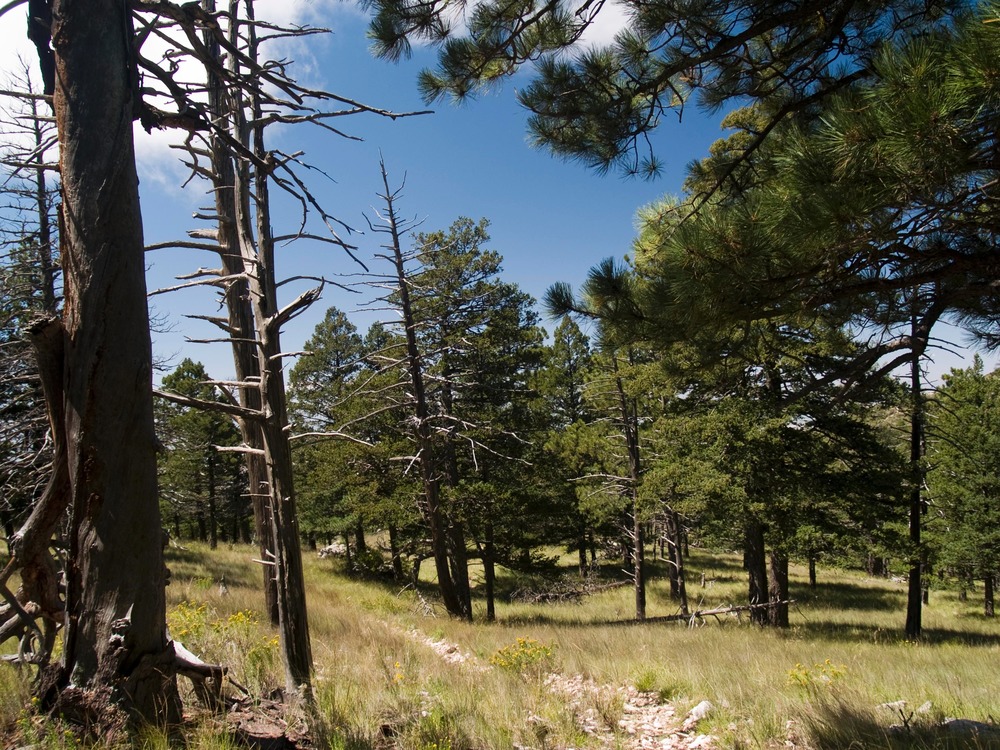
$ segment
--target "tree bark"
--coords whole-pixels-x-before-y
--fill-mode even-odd
[[[53,45],[56,61],[55,111],[61,149],[62,207],[61,257],[65,274],[65,409],[71,524],[66,598],[67,614],[59,709],[86,708],[90,719],[104,719],[101,707],[121,709],[135,725],[175,723],[180,719],[173,650],[166,637],[163,544],[157,494],[151,375],[151,351],[146,298],[144,248],[132,135],[133,93],[131,50],[132,30],[128,6],[115,0],[56,0],[53,7]]]
[[[418,450],[419,462],[424,491],[421,509],[430,531],[432,552],[441,595],[446,609],[451,615],[468,619],[471,613],[467,614],[457,590],[449,566],[447,522],[441,505],[440,490],[440,477],[431,433],[422,362],[416,338],[416,327],[409,295],[409,284],[404,263],[394,203],[394,194],[389,187],[387,174],[383,163],[381,171],[385,191],[387,231],[391,237],[391,242],[387,249],[391,252],[396,276],[395,283],[399,293],[406,343],[406,364],[413,392],[415,416],[413,431]],[[419,571],[415,565],[415,581]]]
[[[468,553],[464,527],[462,523],[453,521],[448,528],[448,537],[452,570],[452,575],[455,587],[462,609],[461,616],[465,619],[472,621],[471,586],[468,569]]]
[[[676,547],[678,553],[674,552],[679,536],[675,527],[676,521],[674,512],[668,507],[666,511],[666,517],[661,534],[661,547],[667,547],[662,554],[663,559],[667,562],[668,580],[670,587],[670,595],[673,600],[680,597],[680,583],[678,577],[678,569],[677,561],[679,555],[679,546]]]
[[[286,691],[311,700],[312,660],[289,436],[284,377],[284,356],[281,349],[280,332],[283,319],[278,305],[273,236],[270,218],[269,175],[260,167],[250,170],[248,163],[241,160],[235,170],[236,228],[243,273],[248,280],[254,327],[257,333],[254,350],[259,374],[258,389],[262,415],[257,421],[262,440],[267,486],[267,500],[272,537],[280,642]],[[271,156],[264,146],[264,120],[259,92],[254,90],[247,94],[249,121],[242,108],[232,110],[233,128],[239,140],[251,149],[258,165],[266,163]],[[258,41],[254,24],[254,3],[250,0],[245,3],[246,21],[242,26],[248,58],[258,60]],[[232,0],[230,10],[235,30],[239,3]]]
[[[788,599],[789,584],[788,575],[788,556],[773,549],[770,553],[768,599],[770,605],[767,609],[768,624],[773,627],[787,628],[789,624]]]
[[[632,571],[635,595],[635,616],[637,620],[644,620],[646,616],[646,604],[644,552],[644,538],[638,499],[638,491],[641,472],[637,409],[634,399],[629,399],[625,391],[623,382],[618,368],[617,357],[613,356],[612,361],[619,404],[623,435],[625,439],[629,463],[629,481],[628,496],[630,500],[630,527],[626,525],[632,544]],[[628,358],[632,361],[632,352]]]
[[[995,578],[993,574],[987,574],[984,578],[984,615],[987,617],[995,617],[995,603],[994,590]]]
[[[365,538],[364,529],[362,522],[359,519],[355,525],[354,532],[356,547],[356,549],[359,554],[364,552],[367,550],[367,546]]]
[[[398,530],[394,524],[388,524],[388,532],[392,567],[394,580],[398,581],[402,581],[404,577],[404,573],[401,553],[399,548],[398,535]]]
[[[248,384],[259,382],[260,371],[255,348],[256,331],[248,281],[244,275],[237,223],[238,205],[236,191],[236,175],[232,156],[218,137],[212,136],[211,143],[213,183],[217,217],[217,244],[223,275],[230,279],[223,291],[236,380],[244,385],[238,389],[240,405],[255,411],[261,411],[260,389]],[[260,426],[251,420],[238,419],[242,442],[251,449],[245,456],[250,498],[254,521],[254,532],[262,560],[269,560],[274,548],[263,441]],[[206,68],[210,111],[222,129],[230,128],[231,103],[221,82],[211,68]],[[262,565],[262,583],[265,596],[265,609],[272,625],[279,625],[277,583],[272,566]],[[221,63],[222,56],[218,41],[213,33],[206,31],[204,41],[209,54]],[[215,12],[215,0],[203,0],[203,7],[210,12]]]
[[[923,591],[922,578],[923,552],[921,538],[921,518],[923,507],[921,492],[923,474],[921,465],[923,436],[923,419],[924,413],[920,379],[919,354],[915,351],[912,359],[910,388],[911,392],[910,468],[911,478],[909,514],[910,565],[908,575],[908,589],[905,634],[908,639],[918,639],[922,633],[922,605]]]
[[[494,532],[492,523],[487,522],[485,526],[485,536],[483,552],[484,578],[484,584],[487,608],[486,617],[487,622],[495,622],[496,618],[495,603],[495,555]]]
[[[644,530],[641,522],[637,505],[637,497],[633,497],[633,507],[634,575],[635,605],[636,619],[640,621],[646,619],[646,598],[644,548]]]
[[[748,604],[753,605],[762,605],[768,601],[768,582],[763,525],[757,519],[748,519],[746,529],[746,542],[744,558],[748,576]],[[768,622],[767,607],[755,606],[750,611],[751,622],[765,626]]]
[[[679,515],[674,509],[669,510],[671,520],[669,526],[672,533],[672,537],[669,542],[669,547],[672,565],[676,572],[677,587],[681,610],[681,614],[687,614],[689,610],[689,605],[686,587],[685,567],[683,551],[683,530]]]

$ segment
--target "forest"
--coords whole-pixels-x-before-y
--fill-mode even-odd
[[[994,593],[1000,568],[1000,376],[982,360],[929,379],[933,355],[960,334],[988,353],[997,347],[1000,5],[943,1],[631,2],[612,43],[591,45],[585,35],[608,11],[603,2],[365,0],[373,54],[393,61],[430,46],[438,58],[418,79],[425,101],[464,100],[515,79],[531,142],[556,156],[628,178],[654,178],[663,168],[656,129],[686,108],[724,113],[725,136],[687,167],[683,193],[638,208],[634,243],[593,266],[577,288],[554,278],[540,301],[506,277],[488,217],[450,216],[435,229],[408,217],[420,207],[385,161],[366,230],[378,247],[361,248],[318,198],[309,154],[285,149],[290,129],[310,127],[342,140],[341,117],[409,118],[422,113],[378,108],[300,82],[289,59],[271,57],[276,39],[308,40],[324,30],[260,17],[253,1],[15,0],[0,8],[0,24],[25,17],[37,54],[3,95],[0,288],[0,516],[6,541],[0,605],[0,723],[16,748],[207,746],[465,749],[527,747],[998,747],[1000,739],[989,697],[996,678],[976,671],[998,648]],[[145,242],[134,138],[170,130],[189,181],[208,196],[194,228],[166,242]],[[153,357],[150,302],[193,289],[216,302],[217,315],[190,314],[218,333],[199,342],[227,350],[229,375],[210,374],[193,350],[166,364]],[[281,250],[294,242],[335,250],[348,262],[358,310],[321,309],[324,289],[343,284],[340,268],[286,273]],[[176,284],[147,290],[150,252],[197,251],[206,264],[172,269]],[[745,652],[735,698],[704,660]],[[320,320],[300,352],[281,345],[288,324],[304,315]],[[675,664],[656,660],[662,649],[678,650]]]

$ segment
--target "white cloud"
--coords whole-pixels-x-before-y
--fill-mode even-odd
[[[585,47],[599,47],[613,44],[615,35],[627,26],[629,19],[627,11],[623,5],[612,0],[606,0],[597,17],[581,38],[581,44]]]

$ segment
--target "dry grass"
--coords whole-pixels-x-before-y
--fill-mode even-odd
[[[632,684],[676,702],[679,713],[708,698],[716,707],[698,728],[717,737],[717,747],[781,747],[790,735],[799,745],[817,748],[987,747],[980,744],[948,745],[918,730],[901,737],[886,730],[901,717],[878,704],[904,699],[912,709],[931,701],[931,711],[910,721],[918,729],[948,715],[990,722],[998,716],[1000,625],[977,614],[977,602],[962,603],[953,593],[935,591],[925,614],[926,639],[908,644],[900,635],[905,592],[901,584],[825,569],[815,593],[803,584],[804,571],[793,570],[792,628],[783,632],[765,631],[729,616],[692,628],[676,623],[629,624],[633,596],[628,588],[605,591],[576,604],[498,604],[498,622],[470,624],[426,613],[426,602],[435,600],[432,588],[417,592],[344,576],[341,563],[307,555],[308,602],[315,660],[321,745],[340,749],[485,750],[586,747],[588,742],[562,698],[543,688],[543,673],[550,667],[610,685]],[[273,632],[260,621],[260,571],[249,548],[234,547],[212,551],[195,544],[169,551],[172,583],[167,592],[172,634],[205,658],[229,664],[237,680],[263,694],[282,683]],[[690,568],[692,606],[708,607],[743,601],[743,576],[736,558],[695,553]],[[520,638],[530,638],[553,651],[545,666],[522,674],[490,664],[490,658]],[[12,669],[0,669],[0,716],[9,727],[23,717],[27,688]],[[649,592],[649,616],[670,615],[676,610],[663,581],[654,579]],[[425,643],[427,638],[452,642],[472,658],[464,663],[449,663]],[[211,749],[229,747],[209,726],[191,736],[189,747]],[[610,700],[594,708],[614,726],[622,708]],[[159,748],[163,740],[150,736],[145,746]],[[42,747],[57,747],[48,738],[40,737]]]

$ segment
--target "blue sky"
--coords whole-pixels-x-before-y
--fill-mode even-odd
[[[525,128],[526,114],[515,102],[514,91],[523,78],[514,78],[500,91],[457,106],[449,102],[433,104],[434,114],[391,120],[369,114],[340,119],[335,125],[364,141],[350,141],[309,126],[287,127],[268,145],[306,151],[305,158],[337,181],[315,176],[309,182],[327,210],[352,226],[365,230],[381,188],[378,164],[380,151],[395,183],[406,180],[400,209],[404,216],[423,219],[422,231],[448,227],[459,216],[490,219],[491,247],[504,257],[504,276],[538,299],[556,280],[578,284],[592,265],[609,254],[620,257],[630,250],[636,209],[669,192],[679,192],[686,162],[704,153],[721,132],[716,122],[703,118],[680,125],[669,122],[657,139],[667,167],[661,178],[651,182],[597,174],[580,164],[564,162],[528,145]],[[433,52],[419,47],[411,60],[395,64],[371,58],[362,15],[343,6],[324,22],[334,30],[329,37],[312,39],[306,51],[299,49],[307,82],[381,108],[403,111],[428,109],[415,89],[419,69],[433,63]],[[159,242],[178,236],[178,230],[197,225],[187,218],[198,205],[207,205],[202,189],[179,191],[183,175],[159,154],[156,159],[139,159],[147,242]],[[207,337],[215,334],[210,327],[191,325],[177,316],[181,311],[205,307],[211,293],[201,290],[154,299],[155,311],[168,314],[176,332],[156,337],[160,355],[191,356],[206,363],[215,376],[228,376],[228,355],[221,347],[185,346],[182,336]],[[284,275],[356,273],[360,270],[342,253],[311,243],[299,242],[281,251],[279,269]],[[330,304],[351,313],[363,297],[328,287],[319,305],[289,326],[282,342],[286,350],[298,350]],[[163,251],[151,254],[150,286],[167,286],[171,276],[212,262],[196,253]],[[383,238],[369,233],[350,237],[362,258],[369,258]],[[278,234],[296,218],[290,209],[274,217]],[[375,317],[370,314],[352,316],[363,331]]]
[[[504,276],[538,299],[553,282],[565,281],[578,286],[591,266],[606,256],[621,257],[630,251],[636,209],[666,194],[679,193],[687,163],[704,155],[711,143],[722,135],[717,119],[688,110],[683,122],[665,121],[656,135],[655,147],[666,168],[656,181],[626,179],[614,174],[600,175],[578,163],[566,163],[528,145],[525,132],[526,113],[516,103],[514,93],[527,74],[519,74],[497,92],[457,106],[448,102],[433,104],[434,114],[391,120],[368,114],[338,119],[335,126],[362,141],[347,140],[306,124],[272,131],[269,147],[305,152],[304,159],[328,175],[308,175],[310,187],[327,211],[358,230],[365,229],[381,187],[378,165],[380,151],[395,183],[407,178],[400,209],[404,216],[423,219],[422,231],[445,228],[460,216],[490,219],[491,247],[504,257]],[[415,90],[418,70],[434,63],[433,50],[416,48],[412,59],[398,64],[375,60],[369,52],[364,15],[351,4],[334,0],[258,0],[258,17],[323,25],[333,32],[281,50],[281,55],[293,58],[299,81],[380,108],[401,112],[428,109]],[[187,177],[174,151],[169,149],[170,134],[137,132],[137,150],[146,238],[150,244],[183,237],[187,230],[198,226],[191,213],[211,202],[203,182],[180,187]],[[189,314],[216,314],[218,309],[212,291],[203,288],[154,297],[153,310],[171,330],[154,336],[156,355],[175,366],[185,355],[205,363],[213,377],[228,378],[233,374],[228,346],[188,344],[185,339],[217,337],[216,328],[184,317]],[[316,243],[299,241],[279,251],[279,276],[355,274],[361,270],[342,253]],[[362,332],[377,316],[352,314],[370,292],[355,296],[328,286],[320,303],[285,328],[283,349],[298,351],[329,305],[336,305],[352,316]],[[175,276],[218,264],[210,254],[166,249],[148,254],[150,290],[174,284]],[[10,68],[18,51],[34,62],[23,36],[23,18],[10,13],[0,21],[0,64]],[[277,234],[293,231],[298,219],[292,206],[279,203],[273,218]],[[359,247],[358,256],[369,260],[382,239],[369,233],[344,237]],[[611,38],[618,17],[614,14],[594,32],[593,41]],[[303,283],[282,288],[285,303],[310,285]],[[940,356],[935,372],[963,363],[951,357]]]

